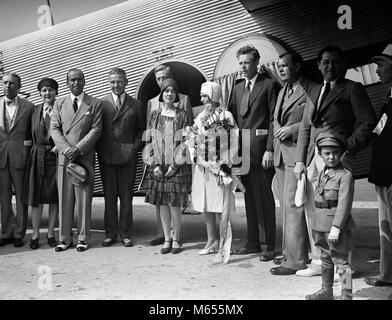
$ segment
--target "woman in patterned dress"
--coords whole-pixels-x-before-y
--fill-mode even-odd
[[[37,88],[42,98],[43,102],[35,107],[32,118],[32,132],[33,144],[26,168],[24,187],[24,202],[31,207],[31,216],[33,231],[30,243],[30,249],[37,249],[39,246],[40,226],[42,213],[44,204],[49,204],[47,242],[51,247],[55,247],[57,243],[55,239],[54,230],[59,210],[56,177],[56,172],[57,150],[49,132],[51,114],[55,99],[58,92],[58,84],[54,79],[48,78],[42,78],[38,84]]]
[[[144,159],[147,164],[145,178],[143,184],[146,188],[146,193],[145,202],[155,205],[160,207],[161,219],[164,231],[165,241],[160,254],[166,254],[170,252],[175,254],[181,252],[181,244],[179,243],[181,227],[181,219],[182,207],[187,207],[191,185],[191,166],[185,163],[186,147],[182,143],[182,131],[187,125],[187,115],[186,111],[179,108],[175,108],[174,103],[179,101],[178,89],[177,84],[173,79],[165,79],[162,85],[159,101],[163,102],[158,110],[154,110],[151,114],[148,121],[148,127],[149,131],[148,138],[149,143],[143,152]],[[173,240],[171,236],[171,224],[173,227]]]

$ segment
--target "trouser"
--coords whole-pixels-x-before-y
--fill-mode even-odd
[[[74,221],[74,213],[75,205],[78,216],[77,226],[78,232],[78,241],[85,241],[89,239],[90,235],[91,215],[93,183],[91,182],[84,186],[76,186],[72,184],[70,176],[66,172],[65,166],[59,164],[57,173],[58,177],[59,207],[59,225],[60,233],[59,240],[62,241],[68,242],[72,241],[72,229]]]
[[[119,233],[121,239],[127,238],[131,238],[132,234],[133,214],[132,210],[133,192],[133,184],[135,172],[135,165],[118,165],[104,164],[100,166],[104,192],[105,205],[104,218],[104,222],[106,237],[116,239]],[[117,207],[117,200],[118,196],[120,200],[120,213],[118,218]]]
[[[392,196],[390,191],[388,191],[389,187],[376,186],[377,196],[378,194],[379,212],[379,223],[380,245],[380,259],[379,272],[380,272],[379,279],[385,281],[392,282]]]
[[[295,194],[297,186],[297,180],[293,172],[293,167],[289,167],[282,164],[278,167],[275,167],[276,172],[276,176],[279,192],[279,200],[283,219],[282,246],[282,253],[283,257],[282,266],[288,268],[297,270],[305,268],[308,258],[308,234],[304,211],[303,207],[296,207],[294,203]]]
[[[24,169],[20,170],[7,165],[4,169],[0,169],[0,204],[1,216],[2,238],[24,238],[26,233],[28,214],[28,206],[22,202]],[[11,199],[12,199],[12,186],[14,187],[16,202],[16,215],[14,216]]]
[[[250,169],[247,175],[242,176],[243,183],[246,189],[245,196],[245,205],[247,221],[247,242],[246,246],[250,248],[260,248],[260,244],[266,244],[268,250],[274,250],[275,246],[276,225],[275,216],[275,203],[271,185],[274,174],[274,168],[264,170],[261,165],[250,165]]]

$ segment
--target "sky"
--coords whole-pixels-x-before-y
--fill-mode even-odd
[[[48,1],[46,0],[0,0],[0,42],[28,33],[39,30],[39,25],[43,25],[46,21],[44,18],[46,11],[43,11],[43,5],[47,5]],[[55,24],[105,8],[126,1],[124,0],[49,0],[52,11],[53,19]]]

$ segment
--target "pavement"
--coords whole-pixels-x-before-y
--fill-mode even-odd
[[[45,239],[45,229],[41,229],[41,247],[37,250],[31,250],[28,245],[31,235],[30,220],[24,246],[19,249],[10,244],[0,248],[0,299],[9,300],[91,300],[95,299],[118,300],[303,300],[305,295],[317,291],[321,284],[321,277],[304,278],[293,275],[289,276],[273,276],[269,271],[274,265],[272,261],[262,263],[256,253],[244,256],[232,255],[227,265],[212,265],[213,255],[200,256],[196,253],[204,247],[206,234],[203,214],[183,214],[182,219],[182,229],[183,251],[179,254],[160,255],[160,246],[152,247],[147,242],[155,237],[155,207],[144,203],[144,197],[134,197],[134,247],[126,248],[119,242],[110,247],[102,247],[101,243],[105,236],[103,229],[103,213],[104,203],[102,198],[93,198],[92,229],[89,250],[82,253],[72,249],[59,253],[47,245]],[[379,262],[379,242],[377,205],[374,188],[362,180],[356,188],[355,200],[352,213],[357,226],[353,233],[355,246],[352,259],[354,272],[353,289],[355,300],[392,300],[392,287],[371,287],[364,283],[363,278],[377,275]],[[236,211],[231,218],[233,234],[232,249],[244,245],[246,235],[246,219],[243,194],[236,193]],[[281,246],[282,217],[278,206],[276,210],[277,230],[277,255]],[[340,294],[340,285],[337,281],[334,285],[334,294],[338,299]],[[42,224],[45,227],[47,223],[46,206]]]

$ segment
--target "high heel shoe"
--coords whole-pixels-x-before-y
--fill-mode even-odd
[[[167,240],[163,241],[166,243],[166,242],[170,243],[170,246],[165,248],[162,248],[160,251],[161,254],[167,254],[171,252],[172,246],[172,241],[170,240],[165,241]]]
[[[202,250],[197,253],[200,255],[207,255],[211,253],[215,253],[218,249],[219,248],[219,244],[217,240],[215,240],[212,245],[207,248]]]

